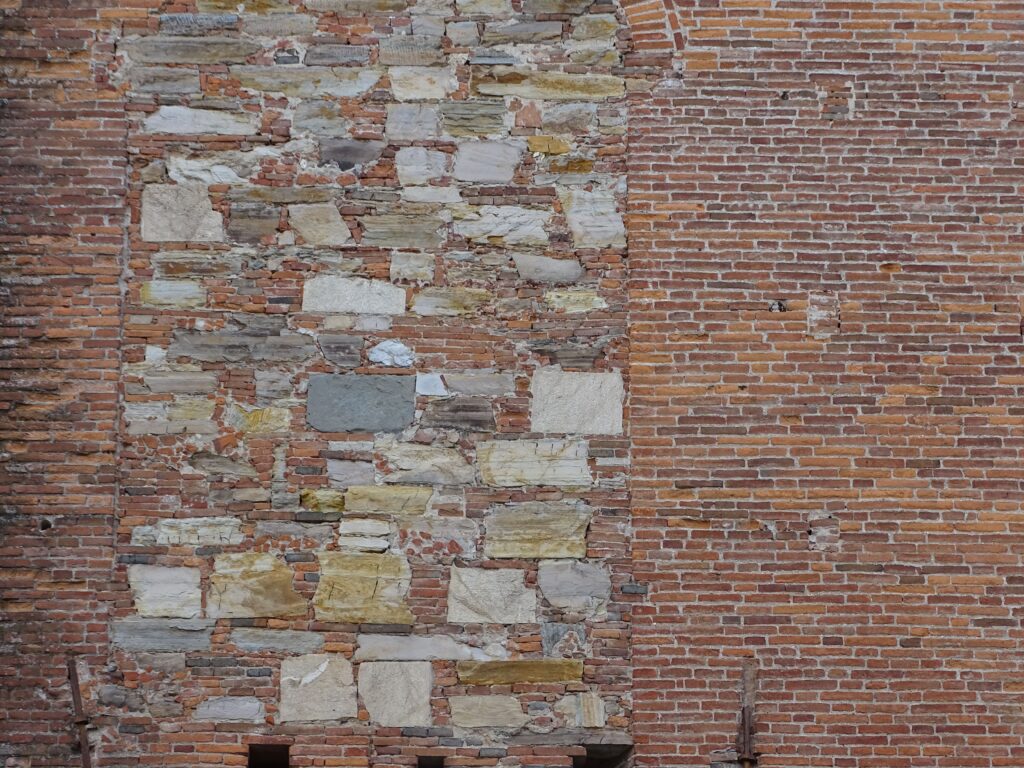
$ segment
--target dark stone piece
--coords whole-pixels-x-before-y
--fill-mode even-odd
[[[230,214],[227,231],[231,239],[240,242],[254,244],[260,243],[264,237],[275,235],[280,219],[280,209],[275,206],[263,203],[254,203],[236,202],[231,205]]]
[[[367,140],[347,139],[326,139],[321,142],[321,158],[323,162],[333,163],[343,170],[348,170],[377,160],[381,155],[386,145],[384,142]]]
[[[398,432],[411,424],[414,416],[415,398],[415,379],[411,376],[375,375],[338,375],[321,374],[311,376],[309,380],[307,408],[307,422],[312,428],[322,432]]]
[[[327,334],[321,334],[317,340],[321,350],[327,360],[341,367],[350,368],[359,366],[361,362],[361,353],[365,342],[361,337],[355,336]]]
[[[162,14],[159,21],[161,33],[167,35],[194,35],[212,31],[236,29],[240,17],[236,14],[186,13],[174,13],[172,14]]]
[[[329,43],[310,46],[307,52],[304,63],[308,66],[320,65],[329,66],[334,66],[352,64],[365,64],[369,62],[369,50],[368,46],[360,46]]]
[[[493,411],[490,401],[484,397],[463,396],[430,402],[426,407],[422,421],[423,426],[432,427],[447,427],[477,432],[487,432],[494,431],[496,427]]]

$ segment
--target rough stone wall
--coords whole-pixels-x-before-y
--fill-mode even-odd
[[[1021,419],[1022,156],[1021,61],[1024,9],[1019,2],[722,2],[678,2],[660,29],[646,10],[650,42],[673,43],[673,22],[679,33],[678,76],[630,106],[630,183],[632,507],[637,580],[649,585],[649,601],[634,620],[635,719],[638,765],[695,767],[728,760],[737,731],[742,663],[752,659],[758,670],[755,742],[762,766],[990,766],[1023,764],[1024,715],[1020,707],[1022,554]]]
[[[121,725],[99,751],[103,765],[241,764],[253,739],[291,743],[292,765],[415,765],[418,755],[444,756],[478,765],[569,765],[587,742],[627,743],[630,717],[627,611],[630,584],[625,393],[625,82],[620,72],[627,39],[615,6],[561,0],[426,2],[311,0],[303,7],[275,2],[153,6],[126,24],[117,46],[118,76],[128,95],[131,221],[124,331],[124,403],[116,576],[123,589],[112,625],[111,698],[103,712]]]

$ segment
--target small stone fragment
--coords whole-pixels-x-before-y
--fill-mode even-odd
[[[320,144],[321,160],[326,163],[333,163],[341,170],[345,171],[371,163],[379,159],[386,145],[378,141],[347,139],[325,139]]]
[[[390,269],[390,279],[394,281],[400,280],[422,282],[430,282],[434,276],[435,260],[433,255],[428,253],[400,253],[392,254]]]

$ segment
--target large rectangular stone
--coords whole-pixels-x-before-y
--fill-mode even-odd
[[[192,618],[200,616],[202,598],[200,587],[200,572],[199,568],[158,566],[137,564],[128,566],[128,578],[136,611],[142,617]]]
[[[496,558],[584,558],[587,552],[586,535],[592,512],[585,505],[565,502],[525,502],[497,508],[485,520],[485,555]]]
[[[239,81],[244,89],[283,94],[290,97],[305,98],[322,97],[326,95],[337,97],[355,97],[365,93],[376,84],[381,74],[373,69],[356,68],[310,67],[295,68],[245,65],[230,67],[230,74]]]
[[[445,239],[441,233],[443,222],[438,216],[430,214],[379,214],[360,218],[359,222],[363,230],[362,245],[389,248],[416,248],[425,250],[439,247]]]
[[[450,623],[475,624],[507,624],[536,623],[536,592],[525,585],[525,571],[516,569],[491,569],[451,567],[447,600],[448,604],[447,618]]]
[[[158,134],[202,135],[225,135],[248,136],[258,132],[258,123],[256,117],[250,113],[237,113],[211,109],[196,109],[184,106],[166,105],[160,107],[144,120],[144,132]]]
[[[582,434],[621,434],[623,430],[622,416],[624,395],[623,379],[619,372],[598,373],[566,372],[555,369],[539,369],[534,374],[531,384],[531,427],[534,432]]]
[[[111,621],[111,638],[114,645],[127,651],[140,652],[178,652],[202,651],[210,649],[214,621],[206,619],[155,619],[135,617],[129,617]]]
[[[509,685],[519,683],[536,683],[577,682],[582,680],[583,670],[583,662],[579,660],[563,659],[544,659],[539,660],[467,661],[458,661],[457,668],[459,682],[468,685]]]
[[[490,96],[515,96],[526,99],[540,99],[558,101],[600,101],[610,98],[621,98],[625,92],[625,83],[623,79],[615,76],[592,73],[573,74],[560,72],[542,72],[522,67],[498,67],[475,68],[472,80],[473,93]]]
[[[504,695],[459,695],[449,697],[448,701],[454,726],[462,728],[496,728],[519,729],[529,721],[517,697]]]
[[[423,515],[433,494],[433,489],[425,486],[413,486],[391,485],[384,486],[370,485],[350,486],[345,493],[345,509],[349,514],[360,513],[405,515]]]
[[[122,43],[122,49],[132,61],[147,64],[226,64],[243,62],[262,50],[262,45],[253,41],[239,38],[209,36],[192,38],[178,37],[149,36]]]
[[[415,377],[408,376],[347,374],[343,375],[315,374],[309,378],[307,409],[307,422],[312,428],[322,432],[399,432],[412,423],[415,411]]]
[[[593,483],[588,464],[588,449],[585,441],[547,439],[543,440],[513,440],[484,442],[478,445],[477,454],[479,468],[484,484],[500,487],[533,486],[588,487]]]
[[[405,558],[394,554],[319,552],[320,578],[314,598],[315,613],[319,621],[351,623],[398,624],[413,624],[414,618],[406,603],[412,572]]]
[[[271,553],[247,552],[218,555],[215,559],[214,572],[210,580],[207,611],[209,616],[219,618],[247,618],[304,616],[308,610],[306,600],[295,590],[292,571],[279,559]]]
[[[401,314],[405,311],[406,299],[405,289],[383,281],[374,281],[356,277],[321,275],[306,280],[303,292],[302,308],[304,312],[390,315]]]

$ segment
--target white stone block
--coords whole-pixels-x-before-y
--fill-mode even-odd
[[[452,623],[471,624],[515,624],[536,622],[536,593],[525,586],[525,571],[514,569],[489,569],[452,567],[448,595],[448,621]]]
[[[410,662],[380,661],[361,663],[359,670],[359,693],[372,721],[379,725],[390,727],[430,726],[432,722],[430,700],[433,683],[433,672],[430,662]]]
[[[138,614],[145,617],[193,618],[200,616],[202,600],[200,585],[200,572],[198,568],[154,566],[150,565],[129,565],[128,570],[128,578],[133,596],[135,608]]]
[[[555,369],[540,369],[535,372],[531,384],[531,426],[533,431],[545,433],[594,434],[621,434],[623,430],[622,416],[624,393],[623,381],[620,372],[598,373],[576,372],[565,372]]]
[[[405,289],[386,282],[368,280],[364,278],[333,276],[326,275],[310,278],[305,282],[302,309],[307,312],[382,315],[402,314],[405,310],[406,297]]]

